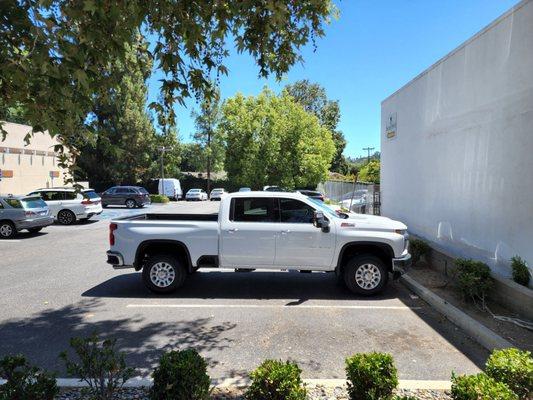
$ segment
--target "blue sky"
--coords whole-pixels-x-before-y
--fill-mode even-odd
[[[348,143],[344,153],[348,156],[359,156],[365,154],[361,149],[368,146],[380,149],[380,105],[381,101],[516,4],[517,0],[392,0],[385,1],[369,0],[344,0],[336,3],[340,11],[340,18],[326,27],[326,36],[317,42],[316,52],[310,45],[302,50],[304,64],[294,66],[280,83],[273,79],[258,79],[258,67],[246,53],[240,55],[233,51],[226,62],[230,74],[221,78],[221,93],[223,98],[228,98],[239,92],[248,95],[255,95],[266,85],[278,92],[286,84],[304,78],[320,84],[326,89],[329,98],[340,100],[341,116],[340,128],[344,133]],[[189,113],[197,106],[194,100],[188,100],[186,108],[177,106],[178,126],[182,140],[189,141],[195,127]],[[158,92],[157,75],[149,81],[149,101],[156,100]]]

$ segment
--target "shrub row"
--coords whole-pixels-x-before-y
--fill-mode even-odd
[[[533,394],[533,359],[530,352],[513,349],[493,351],[486,364],[485,372],[475,375],[457,376],[452,373],[452,383],[451,396],[455,400],[526,400]],[[61,354],[69,373],[87,383],[86,394],[97,400],[112,400],[126,381],[133,376],[133,369],[125,365],[124,354],[115,350],[115,340],[100,340],[95,334],[87,338],[73,338],[70,343],[76,357],[72,360],[66,352]],[[207,362],[193,349],[168,351],[161,356],[159,365],[152,374],[153,384],[149,392],[150,400],[207,400],[211,393],[210,378],[207,372]],[[355,354],[344,361],[350,400],[417,400],[412,397],[392,395],[398,384],[397,370],[390,354],[373,352]],[[306,389],[301,376],[301,370],[297,364],[291,361],[267,360],[250,373],[251,383],[245,395],[247,400],[306,400]],[[28,364],[23,356],[8,356],[0,361],[0,375],[8,381],[0,387],[0,400],[52,400],[59,393],[54,376]]]
[[[151,194],[150,197],[152,203],[167,203],[169,202],[169,198],[167,196],[158,194]]]

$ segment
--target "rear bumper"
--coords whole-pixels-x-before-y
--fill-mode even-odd
[[[108,251],[106,252],[107,256],[107,263],[111,265],[115,269],[120,269],[133,268],[133,266],[125,265],[124,264],[124,259],[120,252]]]
[[[16,223],[16,229],[19,230],[45,227],[53,224],[54,220],[53,216],[49,216],[45,217],[18,221]]]
[[[394,273],[398,275],[402,275],[407,272],[412,263],[411,258],[411,256],[408,252],[407,254],[401,257],[392,259],[392,269]]]

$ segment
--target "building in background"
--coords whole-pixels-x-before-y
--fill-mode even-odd
[[[524,0],[473,37],[422,73],[381,103],[381,184],[382,214],[404,221],[412,232],[431,241],[438,248],[452,255],[479,259],[489,264],[494,271],[504,276],[510,276],[509,259],[518,254],[533,267],[533,0]]]
[[[35,132],[29,144],[25,144],[24,137],[32,130],[30,126],[20,124],[5,122],[2,128],[8,132],[4,141],[0,141],[0,193],[7,194],[26,194],[38,188],[57,186],[63,186],[64,184],[66,170],[58,166],[59,161],[53,147],[60,143],[46,132]]]

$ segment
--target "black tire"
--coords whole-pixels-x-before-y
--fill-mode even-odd
[[[59,224],[64,225],[71,225],[76,222],[76,218],[75,214],[71,211],[66,209],[58,211],[57,220]]]
[[[377,294],[383,291],[388,281],[388,271],[383,261],[378,257],[368,254],[364,254],[352,258],[344,267],[344,281],[346,285],[352,292],[360,295],[369,296]]]
[[[102,204],[103,209],[104,208],[107,208],[109,206],[106,204]]]
[[[3,221],[1,222],[0,223],[0,239],[10,239],[14,237],[17,233],[15,226],[12,222],[8,221]]]
[[[183,285],[187,274],[185,269],[178,260],[178,259],[171,255],[161,255],[150,256],[143,268],[142,275],[144,283],[150,291],[161,294],[166,293],[170,293],[176,290]],[[171,275],[157,277],[156,274],[155,268],[161,268],[161,271]]]
[[[132,209],[137,207],[137,204],[135,200],[133,199],[127,199],[125,202],[125,204],[128,209]]]
[[[28,229],[28,232],[33,233],[37,233],[41,231],[42,229],[42,227],[37,227],[39,228],[32,228]]]

